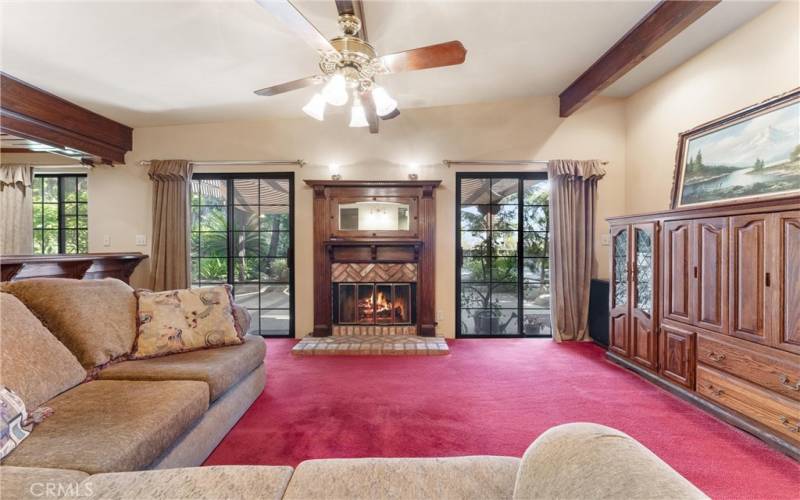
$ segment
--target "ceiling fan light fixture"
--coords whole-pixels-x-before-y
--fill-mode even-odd
[[[302,109],[306,114],[315,119],[319,121],[324,121],[324,114],[326,106],[326,100],[320,93],[316,93],[306,105]]]
[[[347,103],[348,99],[348,95],[346,85],[346,78],[340,73],[335,73],[330,79],[322,90],[322,94],[329,105],[330,104],[336,106],[341,106]]]
[[[353,105],[351,111],[351,119],[348,127],[365,127],[369,126],[364,109],[362,105],[356,101],[356,104]]]
[[[372,89],[372,95],[375,103],[376,113],[380,116],[385,116],[390,114],[396,109],[398,104],[397,101],[392,98],[385,89],[379,86],[377,86]]]

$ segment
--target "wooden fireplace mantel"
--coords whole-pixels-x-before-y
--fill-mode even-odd
[[[435,336],[435,204],[434,193],[441,180],[397,180],[389,181],[343,180],[305,180],[314,192],[314,331],[313,336],[330,336],[333,330],[332,303],[332,267],[363,264],[376,264],[392,266],[392,270],[417,280],[417,333],[424,336]],[[402,200],[410,206],[409,218],[411,222],[409,230],[387,231],[344,231],[339,229],[337,216],[339,203],[382,199]],[[407,269],[395,267],[404,265]]]

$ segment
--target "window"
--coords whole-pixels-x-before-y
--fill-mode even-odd
[[[88,203],[87,176],[83,174],[36,174],[33,181],[33,253],[40,254],[88,253]]]
[[[550,336],[549,248],[549,195],[546,173],[457,173],[457,251],[458,261],[457,284],[457,337],[507,336]]]
[[[253,318],[249,332],[269,336],[294,336],[293,263],[293,173],[273,174],[255,174],[194,174],[192,182],[191,207],[191,247],[192,285],[198,287],[227,283],[232,285],[235,301],[249,310]]]

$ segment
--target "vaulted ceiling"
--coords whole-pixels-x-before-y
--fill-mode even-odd
[[[311,88],[271,98],[254,96],[255,89],[317,73],[318,56],[252,0],[206,1],[94,1],[4,2],[0,5],[2,39],[1,70],[130,127],[259,119],[270,117],[301,116],[300,108],[314,92]],[[557,95],[612,45],[655,5],[656,1],[538,2],[470,1],[365,1],[370,40],[380,55],[458,38],[468,49],[465,65],[379,77],[381,82],[400,103],[401,109],[488,101],[535,95]],[[614,96],[630,95],[769,7],[770,1],[724,1],[603,93]],[[326,37],[339,35],[334,0],[298,0],[293,2]]]

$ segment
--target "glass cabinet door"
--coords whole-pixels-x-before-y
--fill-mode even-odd
[[[651,235],[646,231],[640,228],[636,228],[635,231],[635,293],[634,307],[648,315],[652,315],[653,272],[653,243]]]
[[[628,231],[625,229],[614,235],[613,240],[613,308],[626,305],[628,298],[628,242]]]

